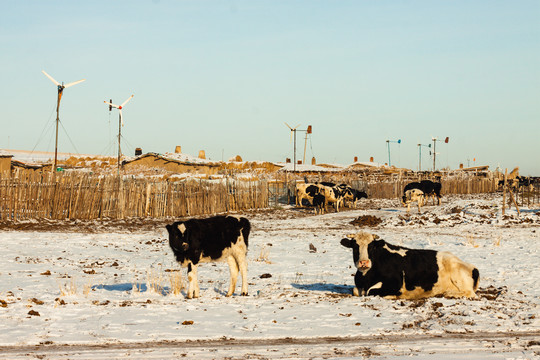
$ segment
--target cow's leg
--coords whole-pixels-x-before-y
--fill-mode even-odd
[[[238,276],[239,269],[238,266],[236,259],[231,255],[227,257],[227,261],[229,266],[230,274],[230,284],[229,289],[226,296],[232,296],[235,290]]]
[[[421,213],[421,208],[422,200],[420,197],[417,202],[418,206],[418,212]]]
[[[248,294],[247,270],[247,261],[245,255],[246,254],[241,254],[237,260],[238,267],[239,267],[242,280],[242,286],[241,295],[243,296],[247,296]]]
[[[187,298],[190,299],[194,297],[196,298],[199,297],[198,273],[196,264],[189,263],[188,266],[188,285]]]

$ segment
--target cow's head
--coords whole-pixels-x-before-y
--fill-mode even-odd
[[[371,242],[378,238],[378,236],[365,232],[360,232],[356,234],[349,235],[345,238],[341,240],[341,245],[345,247],[353,249],[353,258],[356,268],[364,274],[371,269],[372,263],[369,257],[368,251],[368,247]]]
[[[189,231],[183,222],[178,222],[165,226],[169,234],[169,244],[172,249],[176,255],[187,252],[189,248],[189,243],[188,239]]]

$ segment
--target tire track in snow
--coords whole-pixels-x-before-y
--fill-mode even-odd
[[[133,358],[148,359],[175,356],[196,356],[200,359],[223,358],[254,358],[272,359],[293,357],[298,358],[311,358],[315,356],[330,356],[334,358],[363,356],[364,357],[377,356],[408,357],[414,353],[428,355],[440,354],[453,355],[453,358],[463,359],[480,358],[486,354],[506,354],[510,356],[527,352],[534,354],[540,354],[540,331],[507,333],[495,332],[461,333],[401,335],[378,335],[347,337],[285,338],[265,339],[237,339],[227,338],[206,340],[160,341],[125,343],[70,344],[50,344],[11,346],[0,346],[0,359],[42,358],[69,359],[81,359],[85,358],[100,359],[122,358],[126,356]]]

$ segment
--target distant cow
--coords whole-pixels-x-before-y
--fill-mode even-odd
[[[359,232],[341,240],[341,245],[353,250],[353,259],[356,267],[354,295],[358,296],[371,295],[382,296],[389,299],[416,299],[440,295],[453,298],[462,297],[475,298],[479,283],[479,272],[477,268],[461,260],[449,252],[439,252],[434,250],[414,249],[393,245],[371,234],[364,232]]]
[[[227,261],[230,269],[230,285],[227,296],[234,294],[239,271],[242,279],[242,295],[247,295],[248,291],[247,276],[247,263],[246,259],[250,229],[250,223],[248,219],[242,217],[224,216],[218,216],[204,219],[192,219],[185,221],[179,221],[166,226],[169,236],[169,244],[177,260],[183,267],[187,267],[188,283],[187,298],[199,297],[199,288],[197,274],[197,266],[200,262]]]
[[[338,185],[339,186],[329,187],[323,187],[322,191],[325,197],[327,203],[329,202],[334,203],[336,211],[337,212],[339,212],[339,209],[343,203],[346,195],[348,194],[348,190],[343,188],[342,186]]]
[[[427,201],[427,197],[432,197],[433,199],[437,198],[437,202],[439,206],[440,205],[442,196],[441,195],[441,190],[442,186],[440,182],[435,182],[428,180],[423,180],[419,183],[423,186],[419,189],[424,192],[424,196],[426,197],[426,203]]]
[[[442,186],[441,183],[428,180],[423,180],[419,182],[412,182],[408,184],[404,187],[403,191],[404,195],[408,190],[417,189],[421,190],[426,198],[426,203],[428,197],[431,196],[434,198],[436,197],[439,205],[441,204],[441,197],[442,199],[441,190]],[[403,202],[405,205],[405,194],[403,197]]]
[[[319,194],[323,194],[324,185],[307,183],[303,184],[296,184],[296,206],[302,206],[302,200],[307,199],[312,205],[314,196]]]
[[[410,212],[410,204],[413,202],[417,202],[418,207],[418,211],[420,214],[421,210],[421,207],[423,203],[424,199],[424,194],[421,190],[417,189],[410,189],[412,190],[407,190],[403,196],[402,201],[406,206],[407,204],[407,212]]]
[[[313,205],[315,209],[315,214],[324,214],[324,213],[326,209],[326,203],[325,196],[321,194],[318,194],[313,197]]]
[[[365,192],[354,189],[352,189],[352,199],[353,207],[355,207],[356,208],[358,201],[362,199],[363,198],[368,198],[367,193]],[[350,200],[347,198],[346,196],[346,200]]]

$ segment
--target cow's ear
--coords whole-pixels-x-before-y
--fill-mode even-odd
[[[173,225],[167,224],[166,227],[167,230],[170,235],[172,233]]]
[[[348,248],[352,248],[353,247],[353,243],[354,241],[350,239],[346,238],[342,239],[340,243],[341,243],[341,245]]]
[[[377,234],[372,234],[373,241],[374,240],[380,239],[380,236],[376,235]]]

